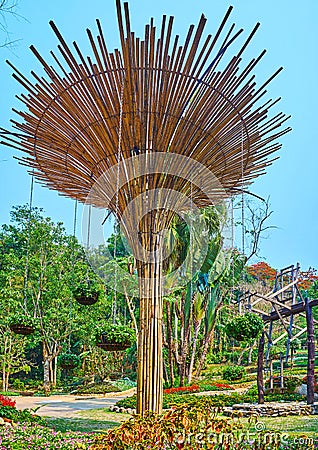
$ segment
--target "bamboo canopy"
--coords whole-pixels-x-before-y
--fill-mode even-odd
[[[25,152],[21,162],[32,168],[34,175],[41,183],[63,195],[110,210],[119,218],[137,259],[141,303],[138,366],[138,388],[137,411],[142,412],[148,410],[160,412],[162,403],[162,232],[168,227],[175,212],[210,205],[234,194],[262,174],[273,159],[273,155],[281,146],[276,140],[291,129],[282,126],[288,118],[282,112],[269,117],[269,111],[279,100],[263,100],[268,83],[280,72],[281,67],[262,86],[256,87],[253,71],[265,53],[265,50],[240,70],[243,54],[260,24],[255,27],[237,52],[224,61],[243,32],[228,24],[232,6],[227,12],[215,35],[203,36],[207,19],[202,15],[197,26],[191,25],[183,44],[179,44],[179,36],[173,36],[173,18],[164,16],[158,31],[152,18],[145,28],[144,37],[139,39],[131,29],[128,4],[124,2],[124,18],[120,0],[116,0],[121,49],[108,50],[100,22],[97,20],[98,35],[94,37],[91,31],[87,30],[93,56],[84,57],[76,42],[69,46],[54,23],[49,22],[58,39],[59,57],[51,51],[52,63],[47,62],[32,45],[32,51],[44,69],[47,76],[41,77],[32,71],[32,80],[28,79],[9,62],[14,71],[13,76],[28,92],[19,97],[25,108],[17,113],[20,120],[13,120],[15,131],[5,135],[4,143]]]

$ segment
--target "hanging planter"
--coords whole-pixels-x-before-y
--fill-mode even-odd
[[[104,326],[99,328],[96,333],[96,345],[102,349],[106,351],[123,351],[129,348],[134,343],[135,339],[135,332],[129,327],[120,325],[112,324],[105,324]]]
[[[256,339],[264,328],[264,324],[261,318],[253,313],[248,312],[248,313],[236,317],[225,325],[225,331],[228,336],[233,338],[239,341],[244,341],[254,339]]]
[[[33,334],[36,328],[37,322],[38,321],[34,318],[24,314],[15,314],[9,318],[9,328],[15,333],[20,335],[27,336]]]
[[[69,370],[78,367],[81,361],[80,357],[76,354],[69,352],[65,353],[62,353],[62,354],[58,356],[58,361],[61,368]]]
[[[98,300],[101,293],[101,290],[100,285],[93,281],[88,281],[86,282],[82,282],[77,285],[73,288],[73,294],[74,298],[79,304],[86,305],[91,305],[95,304]]]

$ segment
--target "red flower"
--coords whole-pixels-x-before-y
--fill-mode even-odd
[[[2,395],[0,395],[0,402],[1,406],[9,406],[14,408],[16,404],[16,401],[13,400],[8,397],[6,397]]]

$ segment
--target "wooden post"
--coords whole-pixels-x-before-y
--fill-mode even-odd
[[[265,336],[265,332],[263,331],[260,338],[258,352],[257,374],[258,399],[258,403],[260,404],[264,404],[264,391],[263,372],[264,352]]]
[[[305,301],[305,305],[307,328],[307,342],[308,352],[307,375],[307,404],[310,405],[314,403],[314,392],[315,376],[314,372],[315,354],[314,328],[314,322],[312,312],[312,308],[308,299],[306,297]]]
[[[269,361],[270,369],[270,386],[269,386],[271,394],[273,391],[273,386],[274,388],[273,379],[273,361],[271,356]]]
[[[284,368],[284,364],[283,355],[281,351],[280,356],[280,389],[282,393],[284,389],[284,376],[283,372]]]

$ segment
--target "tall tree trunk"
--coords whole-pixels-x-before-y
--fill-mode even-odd
[[[250,346],[248,354],[248,365],[251,365],[252,361],[252,355],[255,344],[255,342],[254,340]]]
[[[44,370],[43,375],[43,379],[45,395],[48,395],[51,389],[50,378],[50,361],[46,343],[44,341],[43,343],[43,366]]]
[[[181,351],[180,360],[180,387],[184,386],[186,375],[186,368],[188,351],[190,335],[190,320],[189,318],[189,323],[187,326],[185,330],[183,344]]]
[[[198,379],[205,363],[206,358],[210,345],[210,344],[212,341],[214,333],[214,326],[213,326],[210,332],[204,339],[203,350],[194,378],[197,379]]]
[[[55,387],[57,383],[57,356],[55,356],[54,361],[54,366],[53,379],[53,383]]]
[[[173,344],[174,346],[173,337],[172,323],[171,316],[171,305],[169,301],[167,301],[166,304],[167,329],[168,353],[169,364],[170,380],[170,386],[174,386],[174,373],[173,354]]]
[[[248,349],[250,347],[246,346],[241,352],[241,354],[239,356],[237,363],[237,365],[242,365],[242,360],[245,353]]]
[[[189,367],[188,378],[188,383],[190,384],[192,380],[192,375],[194,367],[194,363],[197,345],[197,340],[200,327],[200,323],[195,322],[194,325],[194,331],[193,344],[191,358]]]

